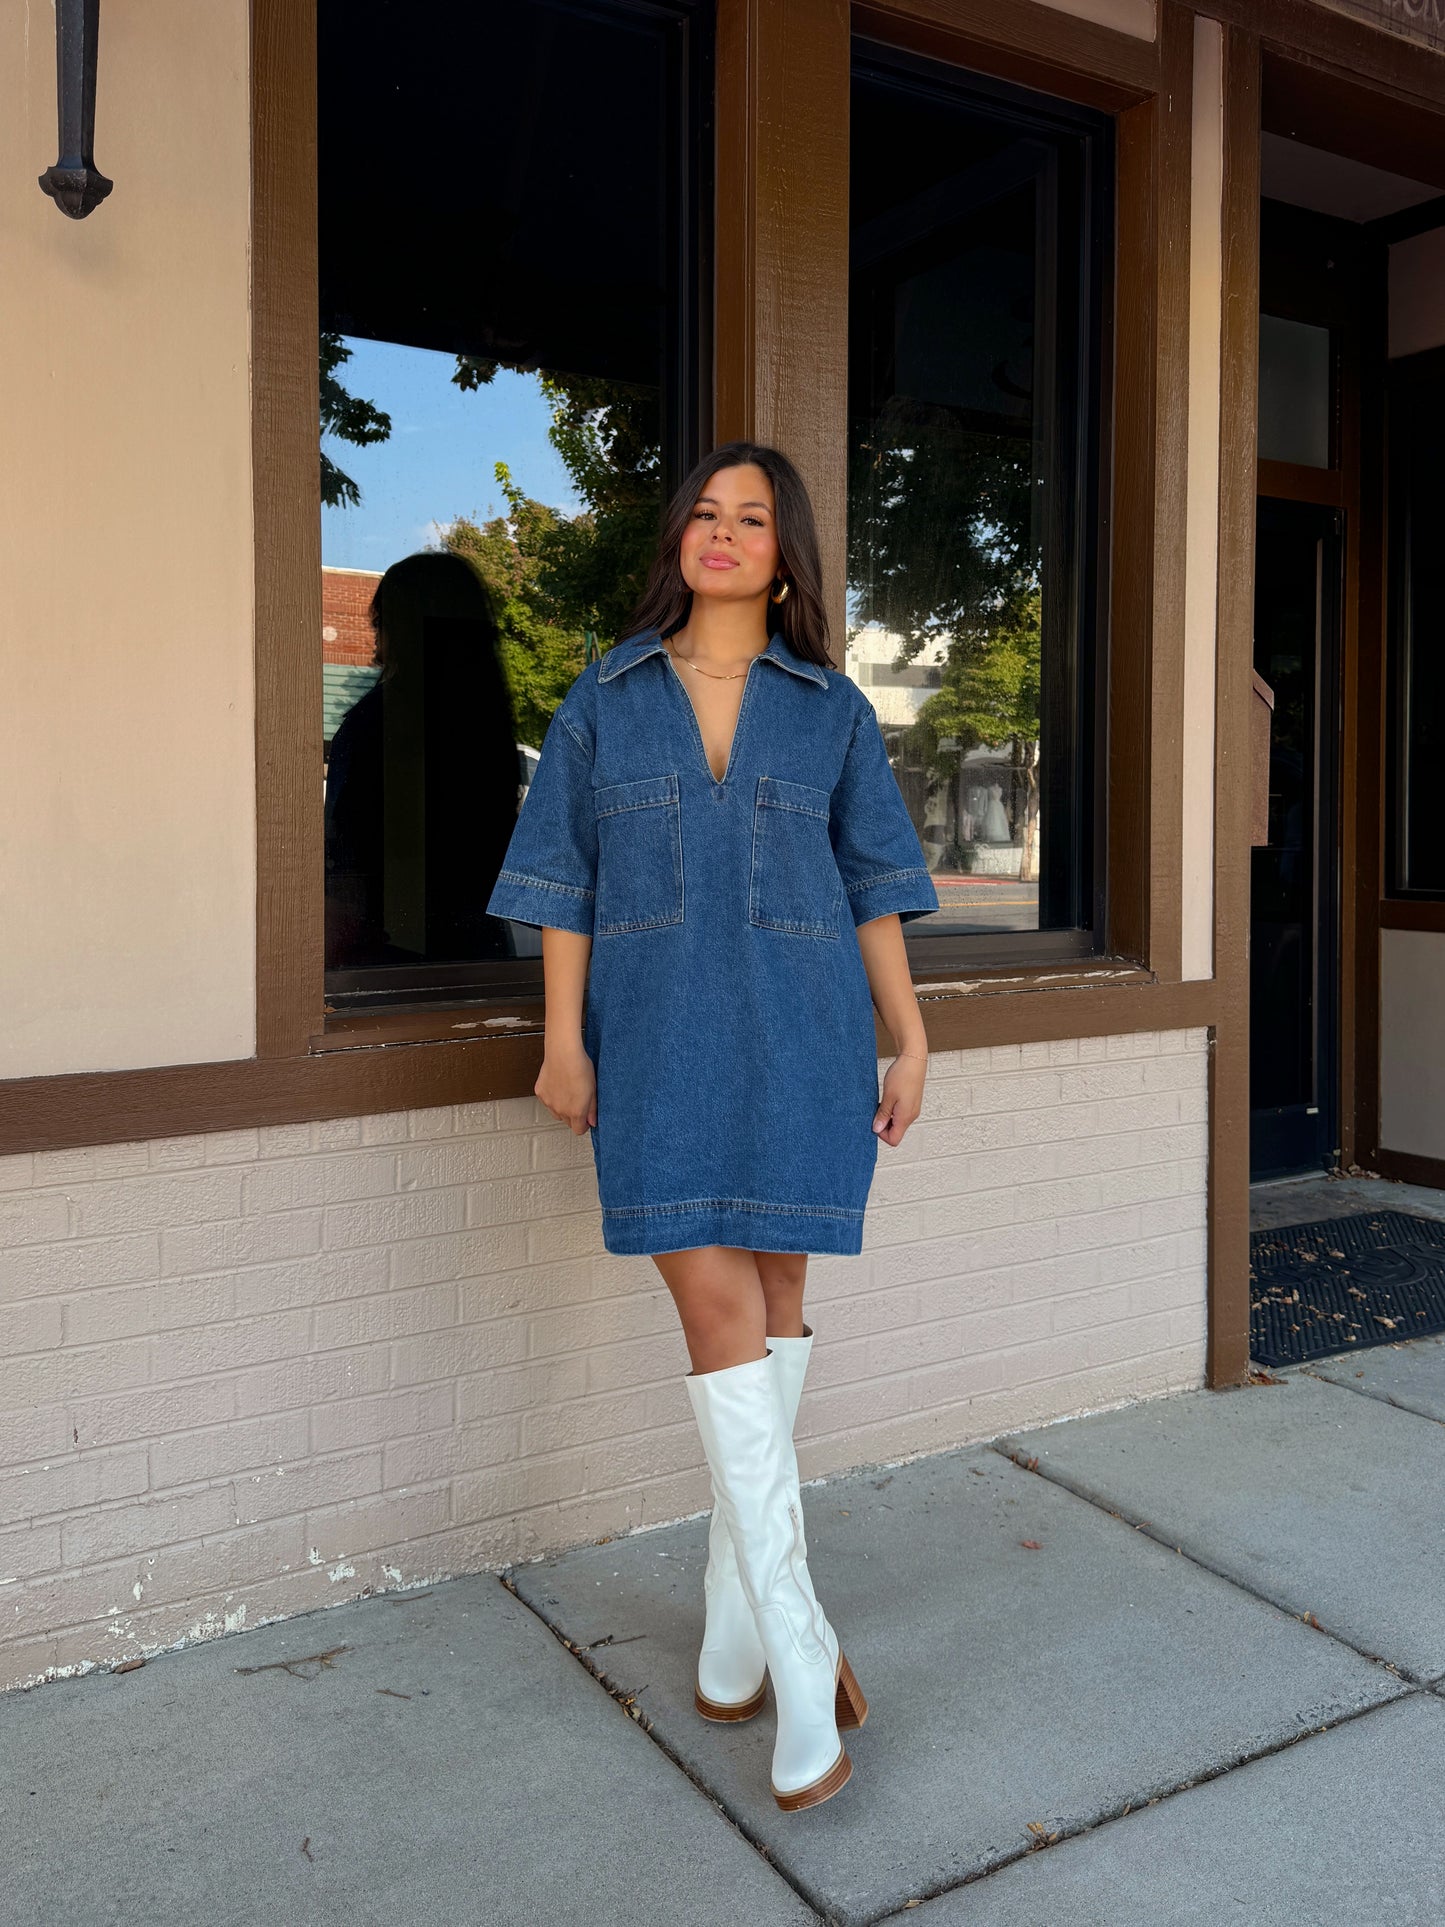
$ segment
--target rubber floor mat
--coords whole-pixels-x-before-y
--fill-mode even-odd
[[[1396,1212],[1373,1213],[1251,1233],[1251,1357],[1260,1364],[1278,1367],[1445,1330],[1445,1222]]]

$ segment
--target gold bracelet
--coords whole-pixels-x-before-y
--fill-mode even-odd
[[[895,1061],[901,1057],[912,1057],[919,1061],[927,1061],[927,1054],[900,1052],[895,1054]]]

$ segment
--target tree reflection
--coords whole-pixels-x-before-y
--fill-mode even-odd
[[[1035,527],[1034,447],[1030,434],[976,428],[951,407],[894,395],[850,445],[849,598],[857,626],[877,624],[896,642],[895,671],[916,660],[926,648],[944,653],[938,686],[898,735],[898,747],[909,766],[925,771],[931,791],[942,791],[947,810],[942,861],[953,869],[973,869],[981,847],[1002,841],[983,832],[995,800],[1004,812],[1020,879],[1036,879],[1041,678],[1041,583]]]

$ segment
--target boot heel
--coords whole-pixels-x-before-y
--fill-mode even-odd
[[[809,1786],[787,1793],[781,1793],[773,1788],[776,1803],[784,1812],[795,1812],[820,1804],[835,1795],[851,1777],[852,1763],[845,1750],[840,1749],[838,1759],[827,1773]]]
[[[761,1710],[766,1698],[766,1680],[754,1696],[745,1702],[730,1703],[713,1701],[705,1696],[695,1687],[695,1709],[703,1718],[720,1723],[739,1722],[748,1720]]]
[[[839,1729],[860,1727],[865,1723],[868,1711],[868,1703],[846,1658],[840,1654],[835,1705],[835,1720]]]

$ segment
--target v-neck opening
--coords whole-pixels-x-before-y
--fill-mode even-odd
[[[700,721],[694,704],[670,651],[664,646],[664,655],[670,674],[674,679],[688,711],[706,776],[714,789],[724,788],[731,777],[739,738],[745,717],[753,670],[759,660],[767,653],[766,649],[754,656],[744,677],[744,688],[728,749],[723,777],[719,778],[715,776],[708,758]]]

